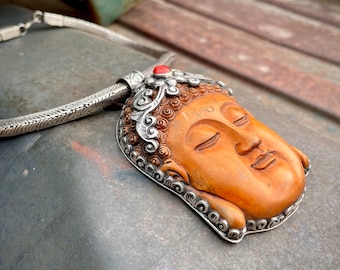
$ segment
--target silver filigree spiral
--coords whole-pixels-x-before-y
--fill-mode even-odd
[[[129,74],[128,74],[117,81],[118,82],[122,82],[126,83],[129,87],[130,89],[134,89],[135,88],[144,80],[144,75],[139,71],[133,71]]]
[[[195,204],[195,208],[201,212],[205,214],[208,212],[210,207],[209,208],[209,204],[206,200],[202,199],[200,200],[198,200]]]
[[[184,199],[190,203],[191,205],[195,206],[196,200],[197,197],[195,193],[191,191],[189,191],[184,194]]]
[[[156,139],[159,133],[155,126],[155,122],[152,115],[152,111],[156,109],[160,104],[165,96],[179,96],[179,89],[176,87],[177,83],[186,83],[195,89],[201,82],[216,84],[218,83],[202,75],[186,73],[176,70],[172,70],[165,76],[161,76],[153,74],[149,75],[144,78],[143,82],[136,86],[133,90],[134,95],[132,108],[133,108],[131,119],[136,122],[136,130],[139,136],[146,142],[145,150],[149,153],[153,153],[158,149],[159,145]],[[229,90],[223,85],[223,88],[227,90],[230,94]],[[154,94],[156,90],[156,97],[152,98]]]
[[[225,233],[226,232],[228,232],[229,226],[228,222],[227,221],[223,219],[223,220],[218,221],[216,224],[216,225],[219,229],[220,230]]]
[[[284,210],[281,214],[270,218],[246,219],[246,225],[242,228],[234,228],[222,214],[210,206],[208,201],[199,196],[195,189],[184,182],[182,178],[177,175],[165,173],[160,169],[154,159],[147,159],[141,156],[140,150],[134,151],[127,134],[118,129],[118,141],[124,153],[129,153],[127,156],[132,163],[140,170],[158,184],[173,192],[181,198],[203,218],[222,238],[234,243],[240,242],[246,234],[270,230],[278,226],[288,219],[297,209],[302,200],[304,194],[302,194],[295,203]],[[176,95],[176,83],[186,83],[190,86],[189,90],[193,95],[198,93],[194,86],[200,82],[217,84],[225,89],[231,94],[231,90],[226,87],[222,82],[216,82],[201,75],[194,75],[175,70],[172,70],[172,76],[147,76],[142,84],[135,89],[135,100],[133,100],[133,118],[136,123],[136,131],[144,142],[140,145],[145,147],[152,146],[151,140],[156,138],[153,128],[163,126],[165,123],[157,122],[152,114],[152,110],[161,104],[163,95]],[[168,108],[165,100],[165,107],[158,111],[167,118],[165,125],[171,120],[170,112],[165,110]],[[150,156],[162,156],[162,158],[168,157],[164,149],[159,148],[156,154],[150,154]],[[123,120],[120,120],[117,126],[120,129],[124,129]],[[176,97],[171,100],[171,106],[176,107]],[[180,97],[186,101],[188,100],[182,92]],[[121,119],[125,119],[126,115],[123,109]],[[148,153],[152,152],[156,148],[150,148]],[[201,90],[201,94],[207,94]],[[308,168],[304,172],[308,174]]]

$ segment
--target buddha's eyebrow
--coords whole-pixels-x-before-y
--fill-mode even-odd
[[[230,106],[235,106],[238,104],[228,101],[224,103],[221,105],[221,110],[222,112]]]
[[[209,120],[205,119],[201,119],[197,121],[190,126],[187,131],[186,134],[189,135],[196,130],[196,129],[201,127],[202,126],[211,126],[211,127],[213,126]]]

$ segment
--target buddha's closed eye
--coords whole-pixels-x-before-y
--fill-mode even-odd
[[[246,124],[249,120],[249,117],[247,111],[243,108],[237,104],[226,102],[222,107],[221,109],[226,119],[232,123],[237,126],[241,126]]]
[[[195,151],[200,151],[213,146],[217,143],[220,136],[220,133],[217,133],[215,134],[203,142],[199,144],[195,147]]]
[[[237,126],[241,126],[247,123],[248,121],[248,116],[249,115],[245,114],[243,115],[237,119],[233,121],[233,124]]]

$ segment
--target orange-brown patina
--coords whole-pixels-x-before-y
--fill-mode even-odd
[[[308,167],[308,159],[302,152],[291,146],[277,134],[255,118],[246,110],[239,105],[233,97],[220,93],[213,93],[197,98],[178,112],[173,121],[169,122],[166,143],[171,150],[172,156],[161,169],[165,171],[173,171],[181,175],[184,180],[199,192],[197,193],[209,202],[212,208],[216,209],[229,222],[232,227],[241,228],[245,226],[246,219],[269,218],[279,214],[295,202],[303,192],[305,184],[304,167]]]
[[[139,137],[135,129],[135,124],[129,117],[125,118],[124,133],[128,135],[135,151],[139,152],[151,163],[178,180],[186,182],[195,193],[209,202],[210,207],[218,212],[222,217],[226,219],[232,228],[244,228],[248,219],[270,218],[278,215],[298,200],[304,190],[305,184],[304,168],[308,168],[308,158],[300,151],[290,145],[276,133],[253,117],[248,111],[240,106],[235,99],[217,84],[208,84],[202,83],[196,87],[178,83],[179,96],[167,96],[151,114],[157,119],[156,127],[159,131],[158,141],[160,146],[155,153],[150,154],[144,151],[144,142]],[[126,116],[131,113],[131,99],[125,109]]]

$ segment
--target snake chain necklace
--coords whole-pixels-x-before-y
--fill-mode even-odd
[[[134,71],[120,79],[115,84],[84,98],[52,109],[13,118],[0,120],[0,137],[16,136],[66,123],[99,111],[112,104],[123,100],[125,104],[122,109],[116,130],[117,142],[124,155],[138,170],[161,186],[177,195],[199,215],[216,233],[229,242],[239,243],[246,234],[271,230],[282,224],[298,209],[305,192],[305,179],[310,167],[309,159],[299,150],[291,146],[273,131],[263,125],[249,112],[238,104],[231,90],[223,82],[214,80],[201,75],[179,71],[168,66],[175,57],[175,53],[149,48],[138,44],[108,29],[86,21],[53,13],[35,11],[31,21],[0,29],[0,42],[5,42],[25,35],[33,24],[44,24],[54,27],[67,27],[82,31],[104,39],[110,42],[124,46],[158,59],[156,63],[142,72]]]

